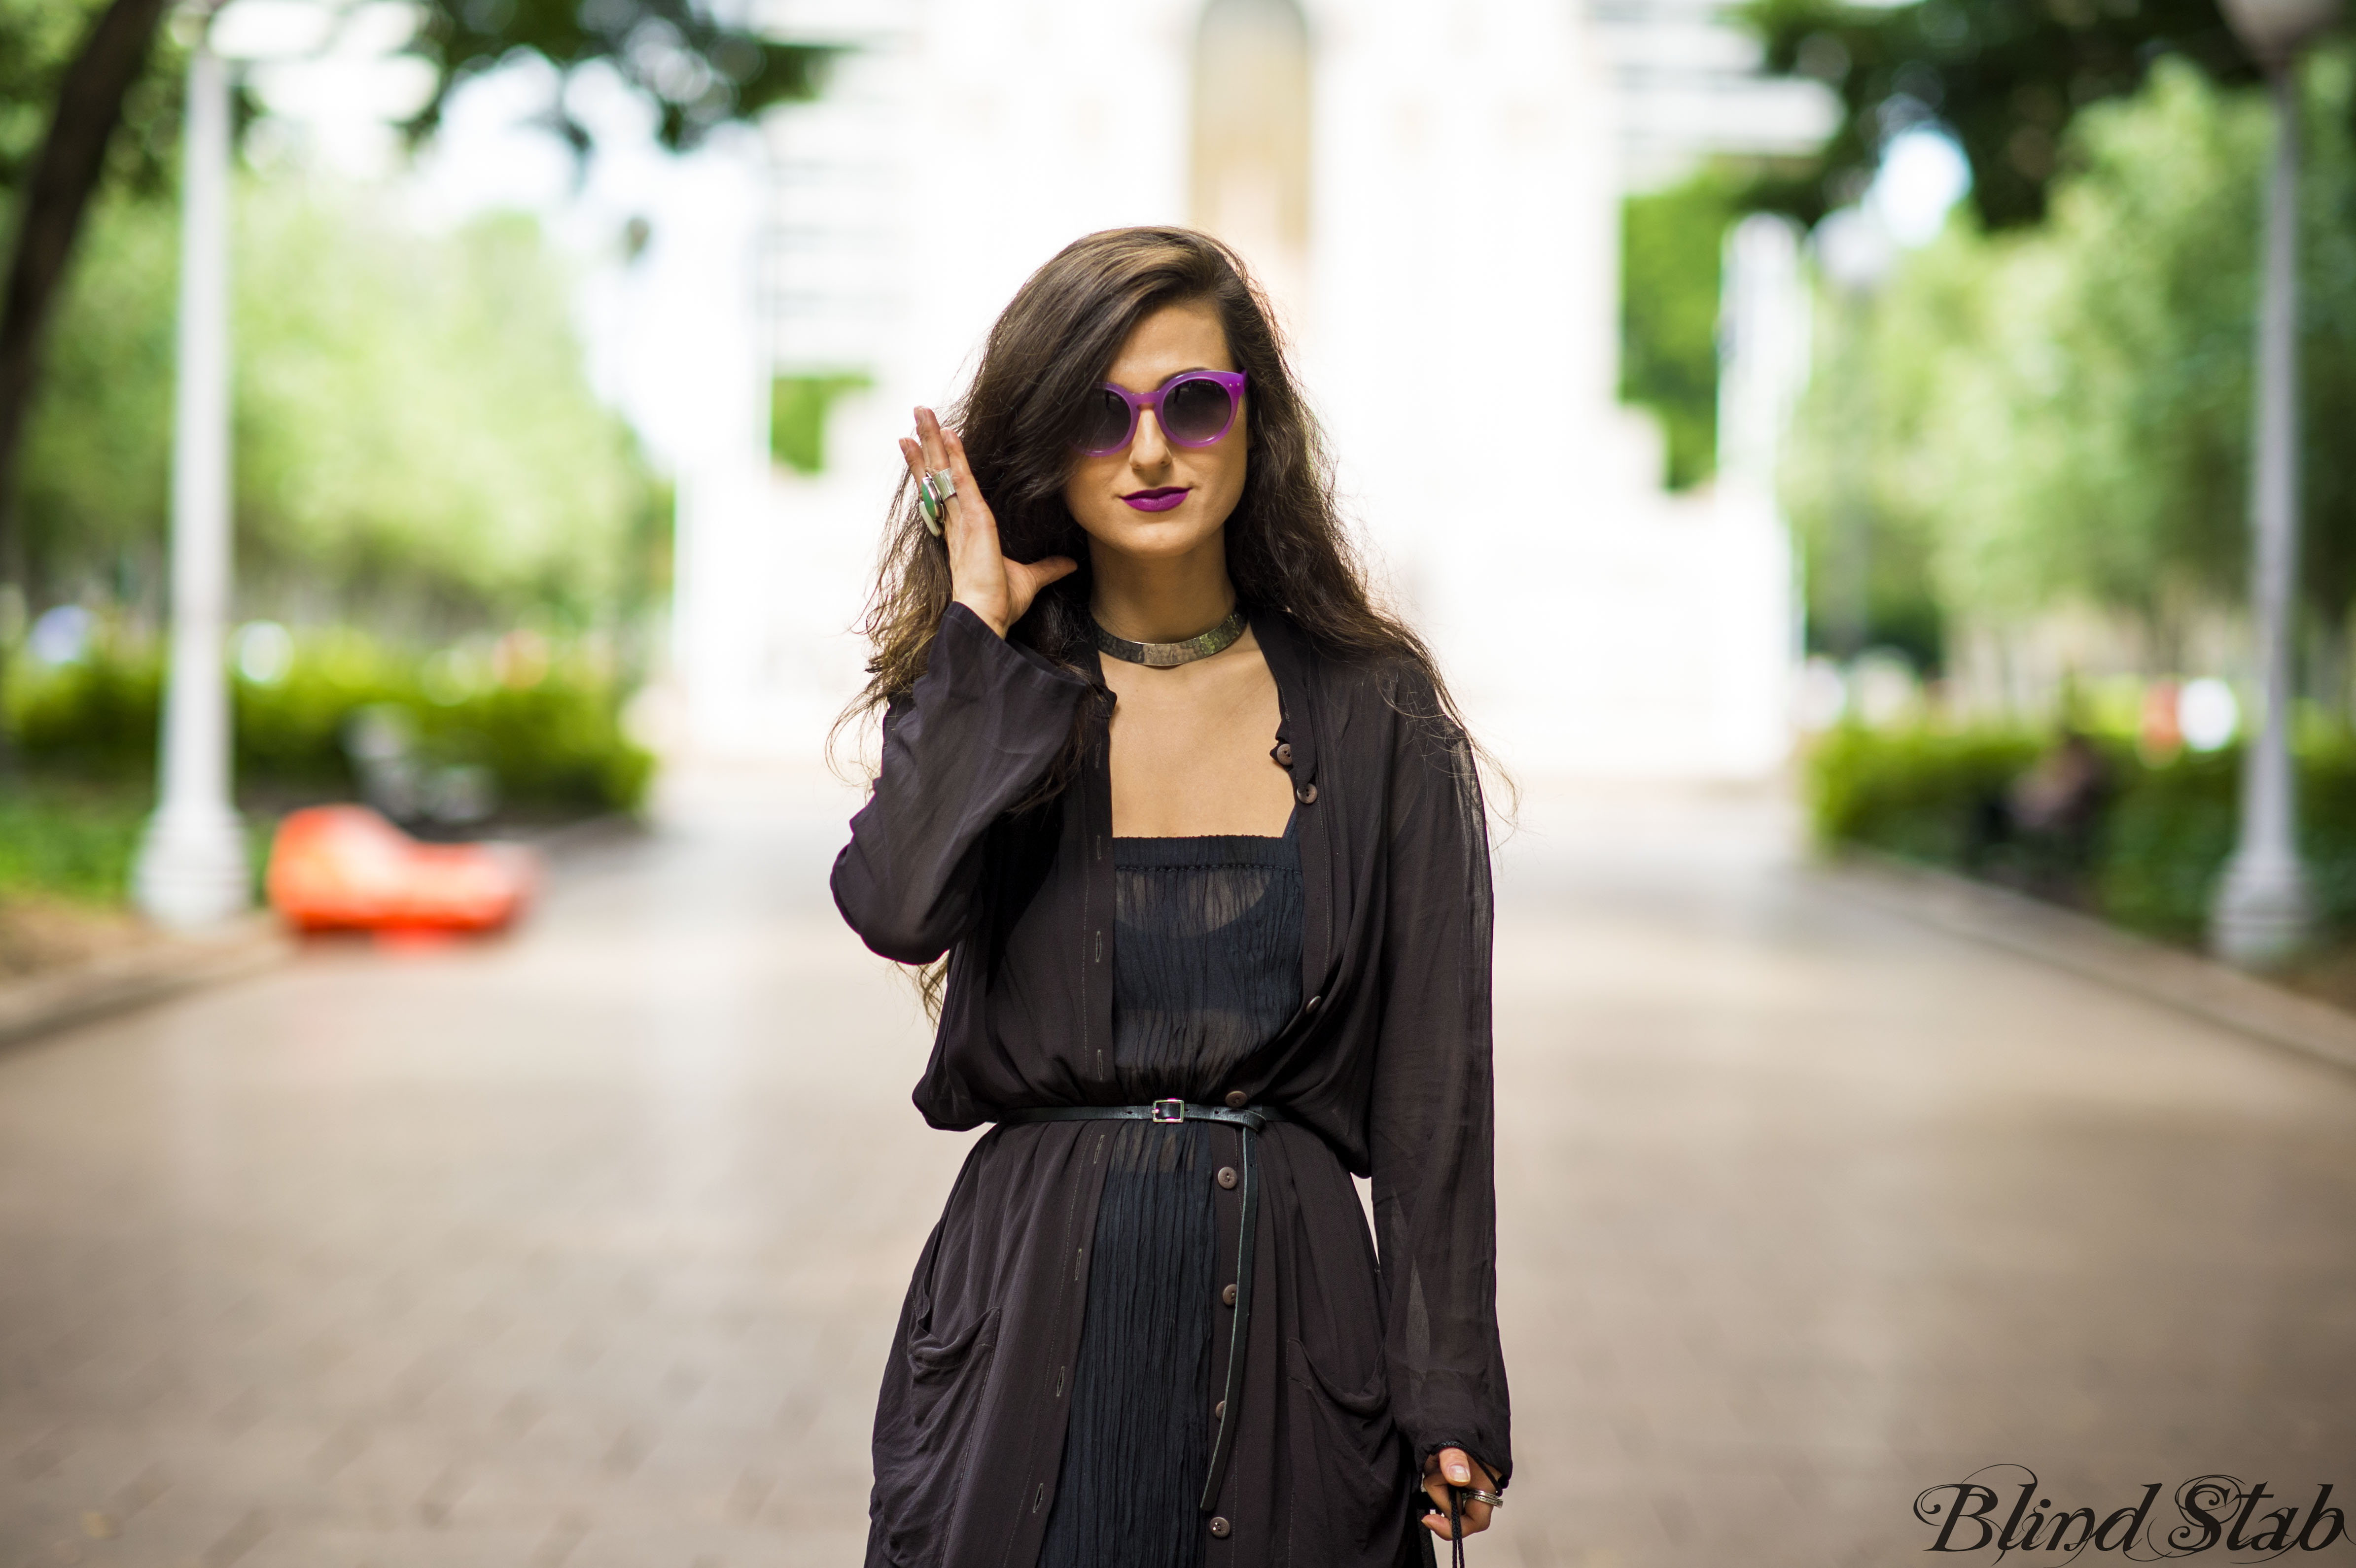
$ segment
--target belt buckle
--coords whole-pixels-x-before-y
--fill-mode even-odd
[[[1183,1123],[1185,1119],[1185,1102],[1182,1099],[1159,1099],[1151,1103],[1149,1118],[1151,1123],[1166,1125]]]

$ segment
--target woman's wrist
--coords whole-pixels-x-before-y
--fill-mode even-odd
[[[1008,628],[985,609],[972,601],[962,596],[953,596],[951,603],[962,605],[1002,641],[1006,636]]]

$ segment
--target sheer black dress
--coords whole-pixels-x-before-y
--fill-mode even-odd
[[[1204,1568],[1411,1568],[1432,1562],[1432,1536],[1418,1523],[1420,1463],[1454,1445],[1510,1481],[1510,1407],[1495,1320],[1488,861],[1484,817],[1470,749],[1419,668],[1397,659],[1328,653],[1273,609],[1249,612],[1280,701],[1276,751],[1297,803],[1285,841],[1243,840],[1246,869],[1201,864],[1236,848],[1118,842],[1112,832],[1108,702],[1095,650],[1084,642],[1050,656],[951,604],[915,687],[886,715],[880,772],[831,878],[838,906],[870,949],[906,964],[949,958],[932,1052],[912,1099],[936,1128],[1001,1124],[974,1143],[914,1269],[877,1392],[867,1568],[1031,1568],[1046,1563],[1192,1563],[1182,1531],[1191,1528]],[[1042,1108],[1127,1106],[1160,1097],[1280,1114],[1250,1141],[1257,1208],[1248,1346],[1237,1368],[1221,1293],[1238,1279],[1243,1190],[1217,1181],[1244,1152],[1240,1128],[1028,1118]],[[1203,1513],[1204,1451],[1232,1371],[1242,1381],[1228,1462]],[[1077,738],[1076,770],[1049,798],[1038,792]],[[1216,1240],[1173,1246],[1208,1207]],[[1298,930],[1297,959],[1265,959],[1287,925]],[[1107,1532],[1146,1520],[1114,1556],[1098,1549]],[[1372,1234],[1353,1176],[1371,1186]]]
[[[1194,1568],[1203,1561],[1205,1540],[1196,1505],[1210,1456],[1217,1229],[1212,1195],[1219,1181],[1208,1125],[1122,1123],[1112,1147],[1095,1224],[1093,1256],[1057,1493],[1038,1562],[1044,1568]],[[1132,1104],[1184,1094],[1194,1083],[1214,1081],[1280,1031],[1299,1007],[1303,904],[1297,845],[1289,829],[1284,837],[1227,836],[1115,839],[1114,1040],[1116,1071]]]

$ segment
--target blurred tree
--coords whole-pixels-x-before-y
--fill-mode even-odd
[[[1651,409],[1661,421],[1666,442],[1666,484],[1673,489],[1684,489],[1709,476],[1715,464],[1720,255],[1725,231],[1738,214],[1739,176],[1710,167],[1667,189],[1628,197],[1622,208],[1621,398]]]
[[[394,635],[435,637],[530,616],[560,628],[613,624],[662,564],[664,494],[640,460],[626,426],[591,394],[565,304],[572,291],[530,219],[487,219],[448,237],[423,235],[348,194],[284,183],[247,187],[238,205],[234,339],[239,346],[234,464],[240,613],[292,620],[348,619]],[[21,483],[28,587],[37,602],[97,594],[160,610],[175,278],[176,218],[160,204],[117,200],[105,204],[69,289],[48,380],[26,444]]]
[[[161,611],[159,573],[168,494],[177,260],[177,217],[168,204],[118,192],[102,199],[92,216],[75,267],[61,293],[39,391],[27,421],[18,465],[12,580],[34,608],[68,600],[111,599]]]
[[[1992,235],[1965,219],[1902,265],[1865,329],[1877,393],[1868,430],[1848,429],[1826,379],[1813,386],[1799,421],[1788,496],[1804,539],[1822,538],[1840,476],[1861,466],[1881,532],[1898,560],[1876,592],[1928,595],[1952,618],[2001,626],[2073,603],[2123,614],[2144,627],[2157,670],[2175,668],[2193,620],[2240,604],[2245,571],[2250,374],[2258,200],[2271,136],[2265,107],[2254,94],[2222,91],[2182,61],[2162,62],[2135,97],[2090,109],[2072,128],[2044,225]],[[2315,673],[2335,685],[2356,584],[2356,453],[2344,436],[2356,416],[2356,155],[2347,125],[2356,69],[2341,48],[2314,59],[2306,76],[2309,146],[2304,268],[2308,556],[2303,581],[2311,623],[2331,653]]]
[[[152,43],[166,6],[166,0],[111,0],[102,6],[44,0],[0,0],[0,180],[16,195],[16,220],[0,292],[0,571],[6,571],[16,553],[8,525],[13,507],[15,462],[37,379],[43,331],[91,201],[103,176],[117,127],[131,118],[136,151],[153,153],[160,138],[155,90],[140,104],[135,91],[149,69]]]
[[[2144,94],[2085,116],[2072,142],[2084,167],[2058,185],[2046,229],[1993,251],[1985,353],[1954,368],[1957,392],[1980,400],[1983,429],[1957,426],[1943,572],[1960,599],[1991,609],[2023,612],[2072,597],[2134,614],[2170,648],[2189,613],[2238,599],[2244,579],[2252,325],[2260,175],[2269,139],[2262,103],[2218,95],[2188,68],[2161,67]]]
[[[1899,648],[1924,674],[1938,672],[1946,665],[1946,613],[1931,568],[1945,517],[1940,507],[1945,475],[1926,456],[1944,439],[1949,361],[1982,340],[1987,296],[1987,257],[1958,232],[1911,258],[1879,297],[1870,300],[1831,298],[1813,313],[1819,372],[1811,378],[1796,417],[1783,470],[1783,490],[1804,560],[1807,632],[1810,649],[1847,656],[1873,647]]]
[[[0,177],[13,188],[16,216],[0,307],[0,564],[10,557],[9,523],[17,496],[16,466],[38,377],[45,332],[93,196],[102,183],[118,127],[130,121],[145,147],[169,137],[168,115],[152,112],[167,98],[177,59],[158,59],[153,48],[166,0],[0,0]],[[829,48],[775,42],[690,0],[423,0],[424,23],[414,48],[437,68],[437,89],[413,130],[430,131],[449,94],[466,77],[522,50],[541,53],[565,75],[594,61],[608,65],[658,104],[665,145],[690,145],[712,127],[815,92]],[[588,136],[563,111],[561,93],[551,120],[580,149]]]
[[[572,294],[530,219],[513,216],[482,220],[446,239],[429,239],[355,204],[277,191],[245,202],[239,271],[240,330],[254,347],[241,357],[237,413],[240,541],[257,595],[275,590],[281,605],[297,582],[337,593],[354,617],[389,629],[507,617],[533,609],[577,626],[605,618],[620,596],[626,545],[660,497],[623,421],[592,396],[566,304]]]
[[[742,7],[714,7],[691,0],[430,0],[415,51],[437,66],[439,87],[412,129],[430,132],[451,93],[469,77],[524,50],[539,54],[566,75],[594,61],[610,66],[658,105],[660,140],[673,151],[691,145],[719,123],[752,118],[776,103],[807,100],[816,94],[833,47],[777,43],[742,23],[752,13]],[[578,150],[589,147],[589,135],[566,112],[560,91],[550,119]]]
[[[1762,179],[1751,199],[1809,222],[1861,197],[1890,136],[1934,120],[1953,133],[1972,165],[1972,199],[1984,225],[1992,229],[2040,219],[2073,118],[2094,103],[2135,92],[2159,59],[2180,56],[2220,81],[2242,83],[2256,74],[2212,0],[1922,0],[1889,6],[1829,0],[1749,0],[1747,18],[1765,42],[1768,69],[1819,79],[1837,92],[1843,111],[1838,128],[1820,154],[1799,169]]]

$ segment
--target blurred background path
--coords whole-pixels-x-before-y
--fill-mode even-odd
[[[265,976],[0,1055],[0,1565],[847,1565],[862,1549],[871,1400],[905,1278],[969,1139],[927,1133],[905,1101],[926,1046],[912,993],[840,926],[823,888],[848,804],[832,786],[750,773],[676,778],[653,835],[580,853],[564,866],[540,917],[506,943],[417,948],[322,944]],[[2356,1445],[2356,1271],[2341,1236],[2356,1200],[2356,1079],[1876,910],[1794,860],[1786,809],[1764,796],[1593,795],[1534,800],[1501,855],[1498,993],[1503,1299],[1522,1476],[1474,1562],[1598,1567],[1888,1563],[1929,1543],[1909,1511],[1918,1491],[2003,1461],[2034,1467],[2064,1506],[2123,1507],[2147,1483],[2228,1469],[2302,1502]]]

